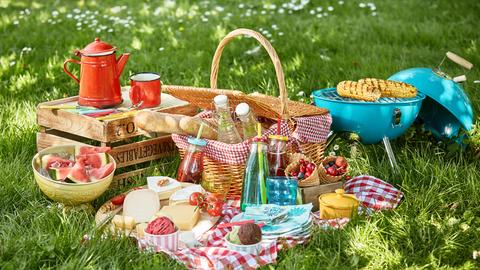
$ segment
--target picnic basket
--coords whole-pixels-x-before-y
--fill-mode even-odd
[[[331,120],[328,110],[303,103],[289,100],[285,84],[284,75],[281,63],[276,52],[268,40],[259,33],[248,29],[237,29],[226,35],[219,44],[213,56],[210,79],[210,88],[202,88],[190,86],[176,86],[168,85],[161,87],[163,91],[208,111],[213,111],[213,98],[219,94],[227,95],[231,108],[243,102],[247,103],[257,116],[274,120],[281,119],[280,129],[282,135],[291,137],[297,145],[292,149],[298,149],[316,162],[321,163],[326,145],[325,143],[330,126]],[[257,93],[249,94],[236,90],[217,89],[217,82],[220,60],[224,48],[234,37],[246,35],[258,41],[268,53],[273,63],[279,88],[279,98]],[[227,144],[217,141],[207,140],[208,142],[205,152],[203,182],[211,192],[224,192],[228,190],[231,195],[241,195],[245,162],[249,152],[249,140],[238,144]],[[314,141],[303,140],[306,131],[297,133],[298,125],[309,126],[308,122],[313,120],[323,123],[317,127],[323,131],[316,135]],[[171,134],[182,156],[187,147],[186,136]],[[272,127],[263,133],[264,138],[276,133],[277,128]],[[200,117],[207,119],[212,117],[211,113],[201,113]],[[297,135],[297,139],[293,139],[292,135]]]

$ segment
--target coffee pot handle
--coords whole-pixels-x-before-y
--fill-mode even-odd
[[[76,77],[69,71],[68,71],[67,67],[67,63],[74,63],[80,65],[80,62],[76,60],[72,59],[67,59],[64,63],[63,68],[64,72],[78,83],[80,83],[80,80]]]

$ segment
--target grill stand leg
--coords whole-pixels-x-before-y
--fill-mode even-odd
[[[391,145],[388,137],[386,136],[383,137],[383,141],[390,163],[391,167],[394,172],[397,172],[398,168],[397,162],[396,161],[395,156],[391,147]]]

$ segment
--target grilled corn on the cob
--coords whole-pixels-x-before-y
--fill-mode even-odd
[[[365,84],[361,84],[357,82],[353,81],[341,81],[337,86],[337,92],[340,96],[368,101],[375,101],[379,99],[381,95],[381,93],[379,89],[369,85]]]
[[[383,97],[406,98],[416,97],[417,93],[417,89],[413,86],[409,84],[401,82],[371,78],[366,78],[358,81],[359,84],[364,84],[375,87],[380,90],[382,98]]]

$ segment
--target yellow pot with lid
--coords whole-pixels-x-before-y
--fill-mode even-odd
[[[336,189],[334,193],[330,193],[324,194],[319,197],[320,213],[320,219],[330,219],[347,217],[349,218],[356,214],[359,205],[359,201],[354,194],[345,194],[345,191],[342,189]]]

